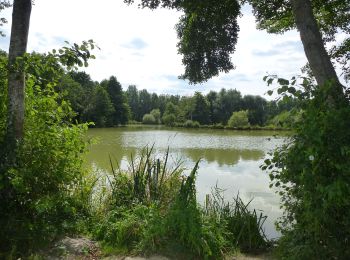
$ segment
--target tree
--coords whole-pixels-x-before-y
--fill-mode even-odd
[[[63,99],[69,102],[72,109],[76,114],[75,119],[79,122],[84,122],[83,117],[84,111],[88,104],[87,101],[88,99],[84,92],[84,90],[81,84],[74,80],[68,75],[64,75],[61,79],[59,83],[58,88],[61,93],[62,99]]]
[[[156,124],[160,124],[161,122],[161,114],[159,109],[154,109],[149,113],[154,117],[155,121]]]
[[[25,106],[24,108],[25,75],[23,69],[17,66],[16,65],[17,58],[22,57],[26,53],[29,29],[30,19],[32,4],[31,0],[14,0],[13,6],[12,21],[9,55],[9,60],[8,67],[9,65],[8,82],[8,104],[7,135],[7,141],[10,147],[15,148],[16,141],[23,139],[24,123],[24,114]]]
[[[134,85],[130,85],[127,90],[126,93],[127,100],[130,108],[131,110],[131,118],[134,120],[138,120],[139,116],[139,93],[136,86]]]
[[[207,101],[203,95],[199,92],[195,92],[193,100],[194,100],[193,115],[192,117],[194,121],[198,121],[201,124],[207,124],[210,122],[209,113],[209,105]]]
[[[160,7],[176,9],[184,12],[179,21],[176,27],[177,33],[179,39],[178,48],[179,52],[184,55],[182,61],[185,66],[185,72],[181,77],[195,83],[206,81],[220,72],[227,72],[234,68],[229,55],[234,52],[239,30],[237,19],[240,13],[240,6],[237,0],[203,0],[199,2],[196,0],[186,0],[182,1],[174,0],[141,0],[140,7],[154,9]],[[125,3],[131,4],[135,0],[124,0]]]
[[[241,110],[243,111],[233,112],[228,122],[228,126],[230,127],[237,128],[241,128],[248,127],[249,125],[248,116],[248,112],[246,109],[245,111]]]
[[[176,122],[177,118],[177,112],[178,108],[171,102],[169,102],[166,104],[166,108],[162,118],[163,123],[166,125],[170,126],[174,126]]]
[[[243,1],[248,2],[253,6],[255,15],[260,29],[265,29],[271,33],[280,33],[292,29],[297,28],[300,32],[306,55],[313,73],[319,85],[323,85],[328,80],[335,80],[336,76],[334,70],[329,61],[329,57],[324,47],[324,42],[333,42],[335,39],[335,34],[339,32],[349,33],[350,18],[349,3],[343,0],[339,1],[299,0],[288,1],[284,0],[267,0],[263,1],[253,0]]]
[[[193,83],[203,82],[222,71],[226,72],[234,68],[228,55],[234,52],[239,28],[237,22],[237,18],[240,13],[240,7],[238,1],[231,0],[205,0],[200,2],[193,0],[185,0],[181,1],[173,0],[141,0],[141,7],[154,9],[160,6],[184,11],[185,15],[180,18],[177,29],[179,39],[178,48],[179,53],[183,54],[183,62],[186,71],[182,77],[188,79]],[[313,74],[318,84],[322,85],[329,81],[333,82],[336,93],[341,96],[342,90],[341,85],[325,48],[321,32],[328,41],[334,40],[335,33],[339,31],[349,33],[350,13],[348,6],[348,1],[344,0],[333,1],[309,0],[242,0],[242,4],[247,2],[252,5],[258,22],[259,28],[266,29],[270,32],[277,33],[283,32],[296,27],[300,32],[302,43]],[[123,0],[129,4],[135,0]]]
[[[241,103],[242,99],[241,94],[239,91],[230,89],[229,90],[223,89],[222,88],[218,94],[217,103],[218,109],[217,113],[218,113],[217,117],[219,118],[222,123],[226,124],[229,119],[233,111],[239,111],[241,108]]]
[[[94,90],[92,98],[92,102],[91,105],[90,103],[86,112],[88,116],[89,120],[93,121],[97,127],[111,126],[112,123],[115,118],[114,119],[115,113],[115,108],[112,102],[111,101],[109,94],[107,92],[103,87],[98,85]]]
[[[259,96],[245,95],[247,96],[244,96],[242,101],[243,103],[243,109],[248,110],[249,123],[252,125],[259,125],[261,126],[265,124],[266,120],[266,111],[265,106],[266,108],[267,103],[265,99]]]
[[[145,89],[144,89],[139,92],[139,114],[137,120],[139,121],[141,120],[143,115],[150,112],[152,108],[151,105],[151,96],[149,92]]]
[[[145,124],[157,124],[156,120],[152,114],[145,114],[142,119],[142,123]]]
[[[114,76],[111,76],[107,82],[106,85],[107,91],[109,95],[114,108],[114,112],[111,118],[110,125],[117,125],[121,124],[123,125],[127,123],[130,116],[130,109],[127,103],[126,97],[125,96],[122,90],[122,86],[121,85]]]
[[[217,98],[217,93],[214,91],[210,91],[207,95],[206,97],[208,101],[209,105],[210,121],[213,124],[218,123],[219,121],[217,117],[215,112],[217,111],[217,102],[216,104]]]

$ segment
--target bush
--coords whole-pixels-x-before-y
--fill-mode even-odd
[[[242,128],[249,127],[248,115],[248,111],[247,110],[245,111],[233,112],[228,122],[228,126],[232,128]]]
[[[199,128],[200,126],[199,122],[190,120],[187,120],[183,125],[183,127],[188,128]]]
[[[155,119],[156,124],[160,124],[161,122],[161,113],[159,109],[153,109],[150,113]]]
[[[156,120],[153,115],[149,114],[145,114],[143,117],[142,122],[144,124],[156,124]]]
[[[87,198],[84,186],[84,174],[82,170],[83,155],[85,150],[85,133],[88,125],[77,125],[70,123],[73,115],[69,106],[65,101],[61,101],[54,87],[63,72],[62,64],[60,58],[64,59],[65,55],[63,50],[60,56],[34,54],[24,57],[27,73],[25,112],[25,130],[23,140],[18,144],[15,157],[8,154],[9,150],[3,136],[1,136],[0,165],[1,176],[0,181],[0,258],[25,256],[33,250],[54,239],[62,233],[75,231],[79,219],[87,213]],[[6,93],[2,87],[0,97]],[[0,67],[0,71],[7,70],[7,67]],[[0,131],[2,135],[5,131]]]
[[[170,126],[175,126],[176,122],[176,116],[173,114],[165,114],[164,116],[163,114],[162,120],[165,125]]]
[[[294,92],[301,101],[303,111],[300,121],[295,124],[295,133],[290,142],[275,151],[272,160],[266,159],[263,169],[269,169],[272,185],[279,189],[285,214],[278,224],[283,236],[279,243],[279,252],[282,257],[290,259],[350,259],[350,246],[349,242],[350,232],[350,203],[348,199],[350,195],[350,159],[350,103],[349,94],[345,97],[334,91],[332,84],[320,87],[314,87],[308,84],[309,92]]]
[[[216,129],[224,129],[225,128],[223,124],[221,123],[217,123],[211,126],[213,127],[211,128]]]

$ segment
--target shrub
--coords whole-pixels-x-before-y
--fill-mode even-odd
[[[156,120],[152,114],[146,114],[143,116],[142,123],[145,124],[156,124]]]
[[[245,111],[233,112],[228,122],[228,126],[232,128],[244,128],[249,126],[248,116],[248,112],[247,110]]]
[[[76,58],[71,52],[71,48],[65,48],[60,55],[50,54],[45,55],[37,54],[28,55],[23,58],[27,72],[25,112],[25,125],[24,138],[18,145],[15,156],[9,156],[7,144],[1,136],[0,165],[1,176],[0,181],[0,259],[7,256],[14,257],[25,256],[32,250],[55,238],[65,232],[74,231],[77,222],[87,211],[86,195],[83,180],[84,174],[82,170],[82,156],[85,150],[85,133],[87,125],[77,125],[70,123],[73,115],[69,106],[65,101],[61,101],[54,88],[59,78],[64,72],[62,67],[66,51],[70,53],[70,62]],[[0,96],[5,95],[4,88],[0,88]],[[8,68],[0,66],[0,72]],[[87,45],[81,54],[88,50]]]
[[[350,127],[350,102],[349,95],[343,96],[335,93],[333,84],[315,87],[304,80],[303,85],[307,87],[308,91],[295,91],[294,87],[289,87],[301,101],[303,111],[300,121],[295,124],[295,135],[291,138],[290,143],[286,144],[275,151],[272,160],[266,159],[263,168],[269,170],[272,183],[279,191],[285,212],[283,217],[278,224],[283,236],[279,243],[279,252],[282,257],[290,259],[350,259],[349,241],[350,233],[350,203],[348,199],[350,195],[349,185],[350,181],[350,137],[349,133]]]
[[[183,127],[188,128],[199,128],[200,126],[199,122],[190,120],[187,120],[183,125]]]
[[[175,126],[176,122],[176,118],[175,114],[165,114],[164,116],[163,114],[162,120],[165,125],[170,126]]]
[[[159,109],[153,109],[150,113],[155,119],[156,124],[160,124],[161,122],[161,113]]]

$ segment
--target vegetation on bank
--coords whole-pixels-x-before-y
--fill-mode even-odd
[[[113,169],[113,176],[106,176],[98,181],[103,188],[99,187],[100,192],[94,196],[93,210],[90,228],[94,238],[101,241],[105,252],[128,254],[142,254],[161,253],[165,255],[181,255],[186,258],[217,259],[222,259],[226,253],[236,251],[257,253],[266,250],[269,245],[264,235],[262,227],[266,217],[262,214],[248,209],[249,203],[245,204],[238,196],[231,202],[225,201],[219,188],[214,189],[212,195],[207,195],[206,203],[202,207],[197,203],[195,183],[198,162],[188,176],[183,175],[183,170],[179,165],[169,170],[167,166],[168,153],[163,160],[154,158],[151,150],[145,149],[139,159],[130,162],[130,168],[128,172]]]

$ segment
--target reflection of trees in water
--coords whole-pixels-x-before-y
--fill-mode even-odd
[[[86,156],[86,160],[88,167],[94,162],[99,169],[109,172],[111,171],[110,158],[111,156],[112,162],[114,167],[117,168],[117,165],[121,166],[123,160],[128,159],[128,162],[132,154],[135,158],[137,155],[137,151],[140,149],[132,148],[122,148],[120,147],[116,148],[111,145],[99,144],[94,144],[92,149],[91,149]]]
[[[184,153],[190,158],[194,161],[200,159],[204,159],[208,162],[217,162],[220,166],[227,165],[234,165],[238,163],[240,159],[245,160],[255,160],[255,161],[260,159],[264,156],[264,152],[260,150],[256,150],[244,149],[240,150],[236,149],[184,149]]]

